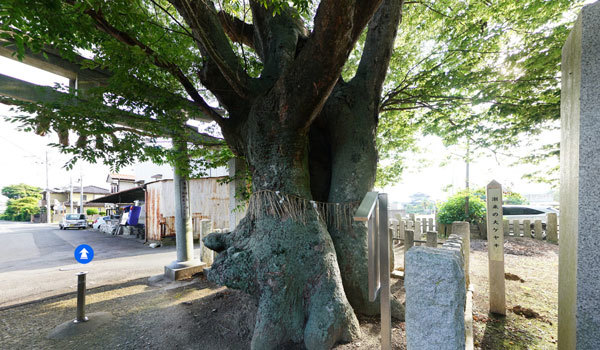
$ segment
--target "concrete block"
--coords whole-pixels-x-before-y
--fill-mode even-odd
[[[170,265],[164,267],[164,275],[167,279],[175,281],[187,279],[198,273],[203,272],[203,270],[207,265],[203,262],[199,262],[188,266],[174,266]]]
[[[406,334],[408,350],[453,350],[465,348],[465,332],[464,315],[466,296],[466,292],[462,258],[459,251],[426,247],[413,247],[407,253],[405,276],[406,302]]]

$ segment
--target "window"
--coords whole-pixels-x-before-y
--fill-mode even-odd
[[[83,196],[83,200],[86,201],[87,199],[87,195],[84,194]]]
[[[536,215],[543,214],[543,212],[535,209],[529,208],[524,208],[525,214],[528,215]]]

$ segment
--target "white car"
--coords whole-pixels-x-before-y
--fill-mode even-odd
[[[63,218],[59,224],[59,228],[62,230],[65,230],[69,228],[85,229],[87,227],[87,223],[86,216],[83,214],[65,214],[67,215]]]
[[[538,206],[516,205],[503,205],[503,219],[512,221],[513,220],[518,220],[518,222],[522,224],[524,220],[529,220],[532,228],[536,220],[541,220],[544,231],[546,227],[547,217],[547,213],[555,213],[559,216],[559,211],[551,207],[547,206]]]
[[[100,226],[110,221],[110,216],[103,216],[105,217],[100,217],[95,220],[92,225],[92,228],[95,229],[100,229]]]

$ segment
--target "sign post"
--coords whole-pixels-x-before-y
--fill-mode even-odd
[[[504,242],[502,203],[502,187],[498,182],[492,181],[487,186],[487,221],[488,243],[489,273],[489,292],[490,312],[506,316],[505,295],[504,260],[503,246]]]

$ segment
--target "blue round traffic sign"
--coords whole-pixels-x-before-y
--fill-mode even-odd
[[[77,261],[82,264],[86,264],[92,261],[92,260],[94,256],[94,252],[92,248],[90,246],[85,244],[81,244],[76,248],[74,252],[74,256]]]

